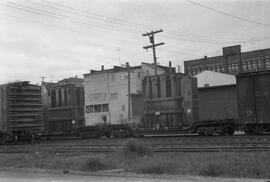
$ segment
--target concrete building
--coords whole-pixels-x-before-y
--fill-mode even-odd
[[[85,117],[86,125],[91,125],[99,123],[103,123],[105,121],[113,124],[126,122],[128,119],[128,73],[126,68],[122,67],[115,66],[111,69],[104,69],[104,66],[102,66],[101,70],[91,70],[90,73],[84,74],[85,103]],[[139,66],[134,66],[130,67],[130,74],[131,72],[130,81],[130,93],[132,97],[130,105],[131,116],[131,120],[135,120],[137,119],[141,109],[143,109],[143,105],[137,106],[141,103],[142,85],[142,81],[145,76],[154,75],[154,64],[143,63]],[[162,74],[170,71],[168,67],[166,67],[157,65],[157,74]]]
[[[192,76],[196,75],[205,70],[207,70],[224,73],[228,74],[235,75],[241,72],[251,72],[263,70],[270,70],[270,48],[266,49],[257,50],[246,52],[241,52],[241,45],[235,45],[237,46],[223,47],[223,56],[210,57],[206,57],[199,59],[184,61],[185,73]]]
[[[43,106],[44,118],[46,125],[46,130],[51,133],[58,132],[68,132],[75,128],[80,126],[84,126],[84,96],[83,79],[75,77],[76,78],[72,78],[64,79],[56,83],[42,83],[43,91],[43,101],[44,105]]]

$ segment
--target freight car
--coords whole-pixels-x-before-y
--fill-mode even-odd
[[[134,128],[128,125],[114,125],[106,124],[105,120],[103,124],[92,126],[80,127],[75,131],[76,135],[85,138],[94,138],[104,136],[109,136],[120,137],[152,135],[177,134],[192,134],[196,133],[202,135],[224,134],[232,135],[235,131],[236,127],[236,123],[235,119],[226,118],[222,119],[206,120],[199,121],[199,106],[197,82],[197,78],[191,77],[181,73],[173,73],[169,74],[164,74],[145,77],[142,83],[143,93],[143,103],[141,103],[144,108],[144,112],[140,123],[137,123]]]
[[[0,132],[1,130],[0,139],[0,144],[13,142],[20,141],[28,141],[30,142],[35,134],[36,133],[44,129],[42,114],[41,88],[40,86],[31,84],[27,81],[22,81],[1,85],[0,88]]]
[[[245,73],[237,75],[237,88],[238,104],[239,124],[242,125],[244,130],[246,134],[261,134],[270,132],[270,71],[260,71],[262,72]]]

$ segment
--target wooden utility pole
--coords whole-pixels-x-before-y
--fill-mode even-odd
[[[131,111],[130,106],[130,67],[129,62],[126,62],[126,66],[128,74],[128,121],[130,121],[131,117],[131,112],[130,109]]]
[[[141,35],[144,36],[148,36],[151,44],[153,45],[144,46],[143,49],[149,50],[148,49],[148,48],[152,48],[153,52],[153,56],[155,68],[155,75],[157,75],[157,65],[155,47],[166,44],[163,42],[155,44],[154,35],[154,34],[159,33],[164,31],[161,28],[160,30],[148,32]]]

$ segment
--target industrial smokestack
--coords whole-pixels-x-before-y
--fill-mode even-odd
[[[101,66],[101,71],[105,70],[104,69],[104,65]]]

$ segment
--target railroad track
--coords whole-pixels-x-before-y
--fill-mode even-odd
[[[146,145],[152,146],[153,152],[213,152],[236,151],[270,151],[270,136],[250,136],[242,137],[193,137],[151,138],[140,138],[136,140],[143,143]],[[124,143],[129,141],[129,139],[117,139],[105,139],[77,140],[53,141],[43,141],[43,142],[25,145],[12,145],[0,146],[0,153],[31,153],[40,152],[63,153],[79,153],[102,152],[114,152],[121,151]]]
[[[254,141],[270,141],[270,135],[259,135],[249,136],[245,135],[225,136],[204,136],[193,135],[189,136],[182,136],[174,137],[176,136],[170,137],[153,137],[137,138],[135,139],[144,142],[151,142],[155,143],[156,141],[161,142],[167,143],[168,141],[169,143],[176,142],[185,142],[183,141],[190,142],[194,142],[198,141],[203,142],[225,142],[230,141],[228,142],[235,141],[245,141],[249,142]],[[75,137],[70,137],[72,138],[64,138],[66,139],[60,138],[56,138],[48,140],[43,140],[35,142],[36,143],[72,143],[74,142],[79,143],[90,143],[94,144],[101,143],[122,143],[128,139],[124,138],[109,138],[89,139],[83,139]]]

